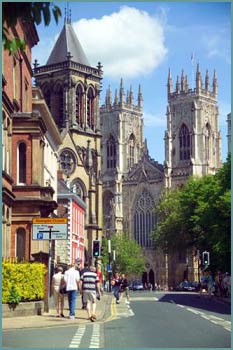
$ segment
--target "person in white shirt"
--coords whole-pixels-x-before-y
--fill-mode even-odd
[[[73,263],[69,265],[69,269],[65,272],[64,276],[64,280],[66,284],[66,290],[68,295],[69,311],[69,318],[74,320],[75,316],[76,300],[79,288],[80,275],[78,271],[75,269],[75,264]]]
[[[63,269],[60,265],[57,269],[57,273],[54,274],[52,280],[52,290],[54,298],[55,307],[57,312],[57,317],[64,317],[63,311],[64,307],[64,294],[62,294],[60,293],[60,289],[63,277],[62,271],[63,273]],[[60,308],[60,313],[59,311]]]

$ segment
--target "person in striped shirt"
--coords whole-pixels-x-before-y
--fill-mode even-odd
[[[88,319],[93,322],[96,320],[96,289],[100,296],[100,287],[99,280],[98,276],[96,272],[96,268],[92,265],[88,270],[83,273],[80,280],[81,280],[81,288],[83,296],[83,299],[86,304],[86,308],[88,315]]]

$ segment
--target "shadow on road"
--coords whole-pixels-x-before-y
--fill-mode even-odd
[[[209,297],[205,295],[199,296],[198,294],[194,293],[185,293],[187,294],[179,293],[173,293],[171,294],[167,294],[161,297],[158,301],[159,302],[165,302],[169,303],[174,302],[181,305],[203,309],[209,311],[215,312],[216,313],[230,315],[231,313],[231,307],[230,305],[217,300],[215,298],[211,299],[207,298]]]

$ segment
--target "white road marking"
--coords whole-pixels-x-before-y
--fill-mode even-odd
[[[93,328],[93,332],[90,340],[90,344],[89,348],[99,348],[100,346],[100,324],[94,324]]]
[[[77,331],[73,338],[72,338],[71,342],[69,346],[69,348],[79,348],[81,341],[86,329],[86,326],[80,326]]]

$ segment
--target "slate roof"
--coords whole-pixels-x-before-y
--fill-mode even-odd
[[[69,51],[71,55],[72,56],[71,60],[74,62],[88,66],[90,66],[90,65],[81,45],[77,37],[71,24],[67,23],[65,23],[61,32],[50,55],[46,64],[46,65],[50,65],[67,61],[67,55]]]

